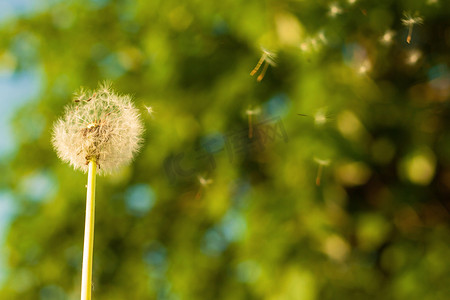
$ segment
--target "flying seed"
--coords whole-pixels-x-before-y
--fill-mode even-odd
[[[413,17],[409,12],[404,12],[404,18],[401,20],[403,25],[408,27],[408,34],[406,40],[407,43],[410,44],[412,37],[413,26],[416,24],[423,24],[423,18],[416,13],[416,16]]]
[[[256,74],[263,64],[264,64],[263,69],[260,74],[257,78],[257,81],[260,82],[264,77],[269,65],[276,66],[275,57],[276,59],[276,53],[270,51],[264,48],[261,48],[262,52],[263,52],[262,55],[254,69],[250,72],[250,75],[253,76]]]
[[[319,164],[317,173],[315,182],[317,186],[320,186],[321,182],[322,172],[323,174],[323,168],[324,166],[328,166],[330,162],[330,160],[325,160],[317,158],[314,158],[314,161]]]
[[[213,180],[211,179],[206,179],[205,177],[198,175],[197,177],[200,184],[199,190],[198,191],[195,197],[195,199],[199,200],[203,192],[203,189],[207,188],[209,185],[213,183]]]

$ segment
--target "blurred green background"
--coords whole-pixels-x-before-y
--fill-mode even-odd
[[[328,1],[324,0],[114,1],[13,0],[0,2],[0,292],[0,299],[79,299],[84,221],[86,175],[76,171],[58,159],[50,144],[52,125],[81,86],[92,89],[108,78],[118,92],[132,94],[146,124],[145,144],[133,164],[112,175],[98,178],[94,258],[94,299],[308,299],[447,299],[450,294],[450,106],[450,1],[416,0]],[[269,65],[262,81],[257,80],[264,63],[255,76],[248,75],[263,55],[262,47],[276,54],[276,66]],[[411,44],[406,43],[408,28],[401,24],[405,10],[423,17],[423,24],[413,27]],[[258,111],[250,121],[246,110]],[[247,137],[251,123],[254,137]],[[156,112],[150,115],[148,105]]]

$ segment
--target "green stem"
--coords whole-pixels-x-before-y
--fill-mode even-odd
[[[95,196],[96,174],[97,163],[92,159],[89,163],[89,168],[87,189],[86,206],[85,226],[84,243],[83,253],[82,272],[81,300],[91,300],[92,275],[93,249],[94,235],[95,207]]]

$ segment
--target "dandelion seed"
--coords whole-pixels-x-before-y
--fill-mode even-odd
[[[330,160],[326,160],[320,159],[315,157],[314,160],[319,165],[318,167],[318,171],[316,177],[316,181],[315,181],[317,186],[320,186],[323,169],[324,166],[328,166],[330,164]]]
[[[387,30],[380,39],[380,42],[385,45],[390,45],[392,43],[395,32],[391,30]]]
[[[154,116],[154,111],[152,106],[148,106],[144,105],[144,107],[149,115],[153,118]]]
[[[314,121],[315,125],[320,126],[320,125],[324,125],[327,121],[328,118],[327,117],[324,109],[321,109],[317,111],[314,116]]]
[[[62,160],[71,164],[74,168],[87,172],[89,161],[94,160],[100,168],[99,173],[109,173],[121,166],[130,162],[140,147],[141,137],[143,130],[138,111],[132,103],[127,95],[119,95],[113,92],[109,85],[105,84],[92,94],[82,90],[75,96],[75,103],[67,106],[63,117],[54,123],[52,141],[57,154]]]
[[[260,74],[257,78],[257,81],[260,82],[263,78],[264,77],[269,65],[273,66],[277,66],[275,61],[276,57],[276,53],[275,52],[271,52],[265,48],[261,48],[262,52],[263,52],[261,57],[254,69],[250,72],[250,76],[254,76],[263,64],[264,64],[263,68]]]
[[[206,179],[205,177],[198,175],[197,177],[200,184],[200,186],[195,198],[199,200],[202,194],[203,189],[206,189],[209,185],[213,183],[213,180],[211,179]]]
[[[246,110],[246,114],[248,115],[249,131],[249,138],[251,139],[253,136],[252,116],[260,113],[260,108],[256,107],[258,108],[253,109],[253,110],[249,108],[249,109]]]
[[[336,3],[332,3],[329,8],[328,16],[329,15],[331,17],[335,17],[343,12],[342,11],[342,10],[340,6]]]
[[[198,179],[201,186],[206,187],[213,183],[213,180],[211,179],[207,179],[201,176],[198,176]]]
[[[95,98],[97,94],[98,93],[93,93],[91,97],[90,97],[86,100],[84,101],[88,102],[92,100],[92,99],[96,99]]]
[[[409,12],[404,12],[404,18],[401,20],[403,25],[408,27],[408,33],[406,41],[409,45],[410,44],[412,36],[412,34],[413,26],[416,24],[423,24],[423,18],[416,13],[416,16],[413,17]]]
[[[326,115],[325,110],[326,109],[320,109],[313,115],[315,116],[311,116],[306,114],[297,113],[297,115],[304,117],[312,117],[316,126],[320,126],[325,124],[330,118],[330,117]]]

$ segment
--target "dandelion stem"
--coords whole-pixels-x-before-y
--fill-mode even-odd
[[[266,57],[265,54],[263,54],[255,67],[251,72],[250,74],[251,76],[256,75],[254,74],[258,71],[262,64],[265,60]]]
[[[89,160],[89,168],[87,189],[86,206],[85,226],[84,243],[83,253],[82,272],[81,300],[91,300],[92,275],[93,249],[94,235],[95,206],[95,194],[96,176],[96,172],[97,164],[95,160]]]
[[[263,69],[257,79],[258,82],[260,82],[263,78],[264,77],[267,70],[269,64],[266,61],[263,68]]]

